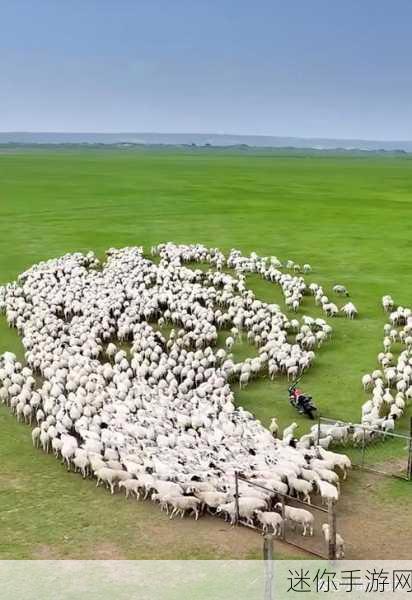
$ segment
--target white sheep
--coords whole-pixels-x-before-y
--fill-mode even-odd
[[[313,514],[306,510],[285,505],[284,509],[285,515],[285,519],[291,522],[294,526],[297,524],[302,526],[302,535],[305,536],[308,530],[309,535],[313,537],[314,518]],[[282,510],[282,503],[277,503],[275,507],[278,512]]]
[[[255,513],[258,521],[263,527],[263,534],[267,533],[271,528],[274,535],[276,536],[280,536],[282,532],[283,524],[283,519],[279,513],[275,512],[256,510]]]
[[[328,482],[323,480],[316,481],[322,500],[322,504],[326,504],[330,501],[337,502],[339,498],[339,492],[337,488],[332,484]]]
[[[119,481],[118,485],[119,489],[124,488],[125,492],[126,498],[128,498],[130,494],[134,494],[136,496],[136,500],[138,501],[140,497],[140,490],[141,486],[140,482],[136,479],[125,479],[127,480],[123,480]]]
[[[355,305],[351,302],[349,302],[342,307],[341,310],[349,319],[353,319],[358,315],[358,311]]]
[[[335,533],[335,537],[336,559],[344,559],[344,550],[345,546],[344,541],[341,535],[337,532]],[[326,545],[329,546],[330,538],[330,526],[326,523],[322,525],[322,529]]]
[[[173,508],[173,509],[170,515],[170,520],[176,515],[180,515],[182,519],[187,511],[192,511],[197,521],[199,517],[199,508],[200,500],[193,496],[170,496],[169,500]]]
[[[294,435],[297,428],[298,428],[298,424],[295,422],[292,423],[292,424],[287,427],[283,430],[283,434],[282,439],[284,440],[288,438],[289,436],[293,436]]]
[[[310,494],[313,489],[313,485],[309,482],[305,480],[294,477],[289,477],[288,480],[289,487],[291,488],[292,492],[295,492],[298,498],[301,497],[303,501],[307,502],[309,505],[311,502],[310,498]]]
[[[332,289],[336,294],[341,295],[349,296],[349,294],[345,286],[340,284],[335,284]]]
[[[277,438],[279,427],[276,416],[275,418],[274,416],[271,420],[269,427],[269,430],[272,434],[274,438]]]

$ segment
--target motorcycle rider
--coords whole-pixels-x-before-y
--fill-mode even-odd
[[[296,387],[299,380],[292,384],[289,388],[289,397],[291,402],[299,412],[303,414],[308,414],[313,419],[312,411],[317,409],[312,405],[312,397],[304,394],[302,390]]]

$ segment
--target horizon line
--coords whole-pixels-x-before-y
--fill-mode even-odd
[[[412,143],[412,139],[393,139],[350,137],[312,136],[286,135],[270,134],[248,133],[206,132],[184,131],[89,131],[73,131],[51,130],[0,130],[0,134],[8,134],[13,135],[20,134],[52,134],[75,135],[182,135],[205,136],[222,136],[272,138],[285,138],[303,140],[347,141],[385,143]]]

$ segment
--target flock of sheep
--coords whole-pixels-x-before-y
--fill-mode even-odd
[[[403,416],[408,402],[412,399],[412,310],[401,306],[395,308],[394,302],[391,296],[383,296],[382,301],[383,309],[389,313],[389,322],[384,325],[383,351],[378,354],[378,362],[381,368],[363,376],[362,383],[364,390],[372,390],[372,398],[364,403],[362,407],[362,423],[363,427],[358,429],[358,441],[364,440],[368,442],[374,439],[379,431],[388,432],[394,431],[396,420]],[[399,344],[402,349],[396,360],[392,351],[394,344]]]
[[[65,464],[107,486],[113,494],[117,487],[129,496],[151,498],[172,516],[193,513],[196,519],[205,511],[221,514],[234,523],[236,512],[234,477],[235,471],[267,490],[239,481],[239,517],[250,523],[258,522],[278,533],[283,525],[276,504],[282,494],[294,495],[309,502],[316,493],[325,501],[339,498],[339,475],[345,477],[351,461],[344,455],[329,451],[324,439],[314,445],[315,433],[295,441],[293,423],[279,440],[246,410],[235,406],[231,381],[245,387],[253,377],[266,373],[272,378],[282,374],[293,379],[312,365],[316,348],[329,338],[333,328],[322,318],[289,319],[277,305],[259,301],[246,284],[247,273],[256,273],[281,287],[287,308],[297,311],[305,294],[311,293],[326,316],[336,316],[339,310],[317,283],[307,286],[301,273],[311,272],[310,265],[299,266],[290,261],[283,267],[276,257],[245,256],[233,249],[227,258],[217,249],[168,243],[151,248],[156,261],[146,258],[141,247],[107,250],[107,261],[102,265],[91,251],[86,255],[75,253],[37,264],[18,277],[17,281],[0,288],[0,310],[21,335],[27,366],[23,366],[11,352],[0,355],[0,400],[9,406],[17,418],[35,426],[32,432],[33,443],[61,458]],[[303,534],[313,534],[313,516],[309,510],[286,506],[286,522],[300,526]],[[257,347],[257,356],[237,363],[230,352],[236,340],[244,336]],[[216,349],[219,329],[230,329],[225,348]],[[340,309],[347,317],[354,318],[358,311],[350,301]],[[209,263],[209,270],[188,267],[185,263]],[[330,432],[331,439],[340,441],[339,423]],[[338,284],[333,292],[347,296],[346,289]],[[397,372],[410,373],[404,363],[398,363]],[[382,378],[374,377],[375,389],[381,388]]]

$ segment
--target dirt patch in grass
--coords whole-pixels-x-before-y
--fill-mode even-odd
[[[394,457],[395,458],[388,459],[383,462],[376,463],[371,465],[372,468],[376,469],[381,472],[391,474],[398,477],[405,477],[407,470],[407,457],[400,458]]]
[[[34,548],[32,555],[32,560],[55,560],[61,558],[60,554],[57,549],[53,546],[42,544]]]
[[[18,477],[6,474],[0,474],[0,491],[14,491],[19,492],[25,490],[30,488],[23,479]]]
[[[105,542],[94,546],[89,555],[89,559],[96,560],[123,560],[127,559],[127,557],[122,549],[117,545],[109,542]]]
[[[386,477],[363,471],[354,471],[350,477],[350,482],[345,484],[338,506],[337,529],[344,537],[346,544],[346,551],[345,558],[352,559],[384,559],[393,560],[410,559],[412,555],[412,513],[408,507],[407,494],[412,498],[412,484],[406,481],[395,482]],[[393,486],[399,484],[400,495],[397,499],[393,494]]]

